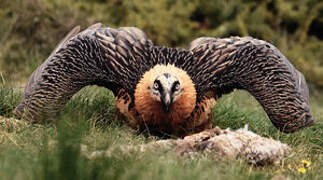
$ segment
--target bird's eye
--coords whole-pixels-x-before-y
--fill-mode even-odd
[[[178,91],[180,88],[180,84],[176,84],[174,88],[175,91]]]
[[[156,88],[156,91],[159,87],[158,83],[156,81],[153,86],[155,90]]]

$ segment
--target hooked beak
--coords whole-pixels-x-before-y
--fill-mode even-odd
[[[171,108],[172,102],[173,100],[169,92],[167,92],[162,96],[161,100],[163,108],[163,109],[165,112],[169,112]]]

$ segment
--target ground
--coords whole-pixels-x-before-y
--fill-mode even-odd
[[[54,118],[54,123],[38,125],[32,125],[23,121],[18,121],[11,119],[10,123],[5,123],[4,119],[8,120],[12,115],[12,110],[21,98],[22,90],[18,90],[0,87],[0,179],[270,179],[274,178],[293,179],[323,179],[323,102],[316,92],[312,92],[311,109],[316,121],[315,125],[292,134],[284,134],[275,129],[258,103],[246,92],[237,91],[221,98],[214,110],[214,124],[224,128],[238,129],[248,123],[250,129],[260,135],[278,140],[291,146],[293,152],[280,163],[268,166],[254,167],[242,159],[227,159],[201,154],[193,158],[181,157],[174,153],[166,153],[162,151],[149,151],[142,153],[133,152],[128,154],[115,153],[108,157],[91,160],[82,155],[80,143],[86,145],[90,151],[103,150],[122,145],[133,145],[156,141],[157,137],[140,134],[129,128],[123,122],[111,122],[114,105],[113,95],[108,90],[96,87],[89,87],[82,90],[69,102],[58,116]]]

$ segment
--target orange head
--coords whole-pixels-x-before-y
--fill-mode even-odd
[[[138,112],[143,115],[144,119],[148,119],[153,118],[158,116],[167,117],[177,117],[181,119],[187,118],[193,110],[196,104],[196,91],[193,83],[191,79],[187,73],[181,69],[178,68],[173,65],[157,65],[145,73],[137,85],[135,92],[135,106]]]
[[[165,112],[169,112],[171,109],[173,102],[175,102],[180,98],[183,93],[183,89],[177,77],[172,75],[168,73],[162,73],[164,74],[158,76],[154,81],[148,88],[151,94],[151,98],[159,102],[161,102],[162,108]]]

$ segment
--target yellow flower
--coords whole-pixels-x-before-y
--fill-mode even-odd
[[[281,173],[280,169],[279,169],[275,171],[275,174],[280,174]]]
[[[299,170],[297,171],[303,174],[304,174],[306,173],[306,169],[304,168],[300,168],[296,169]]]
[[[306,167],[306,168],[310,166],[311,164],[311,162],[307,160],[301,160],[302,164],[303,162],[304,167]]]

